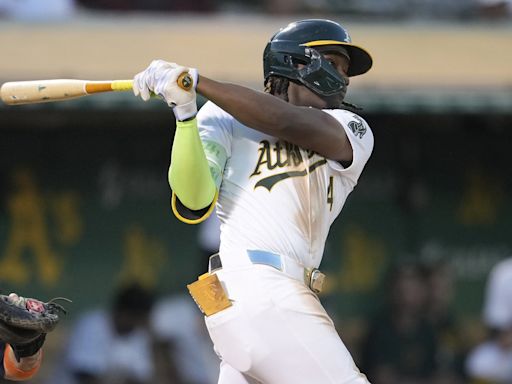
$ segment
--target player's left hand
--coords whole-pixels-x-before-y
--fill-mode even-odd
[[[191,69],[179,65],[175,63],[171,63],[161,60],[154,60],[145,70],[135,75],[133,83],[133,91],[136,96],[140,96],[145,101],[149,100],[152,92],[166,101],[169,106],[173,107],[173,111],[177,120],[185,120],[195,116],[197,113],[196,94],[195,89],[197,83],[198,73],[196,69]]]

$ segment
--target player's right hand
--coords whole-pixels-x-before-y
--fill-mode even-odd
[[[196,69],[190,69],[179,65],[175,63],[171,63],[161,60],[154,60],[145,70],[137,74],[133,80],[133,91],[136,96],[140,96],[143,100],[148,101],[152,92],[166,101],[169,106],[173,107],[173,111],[177,120],[185,120],[194,117],[197,113],[196,95],[195,88],[197,83],[198,73]],[[192,86],[188,87],[184,86],[181,75],[187,72],[192,80]],[[177,83],[180,79],[180,84]]]

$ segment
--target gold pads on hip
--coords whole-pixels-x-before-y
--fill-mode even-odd
[[[187,285],[188,290],[201,311],[207,316],[209,316],[219,312],[231,306],[232,305],[227,296],[216,274],[204,274],[197,279],[199,280]]]

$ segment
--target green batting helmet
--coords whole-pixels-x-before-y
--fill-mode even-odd
[[[272,75],[282,76],[300,82],[320,95],[329,96],[340,92],[348,84],[344,77],[314,48],[325,46],[342,46],[348,54],[350,61],[347,76],[356,76],[366,72],[372,67],[372,58],[366,50],[353,44],[347,31],[339,24],[330,20],[318,19],[309,19],[291,23],[273,36],[265,48],[263,58],[265,80]],[[304,68],[298,69],[297,63],[305,64]]]

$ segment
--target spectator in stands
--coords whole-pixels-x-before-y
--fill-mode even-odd
[[[62,368],[62,372],[52,381],[56,383],[85,384],[132,384],[153,383],[155,370],[152,353],[153,341],[149,331],[148,322],[153,300],[152,293],[135,284],[121,288],[117,291],[110,309],[101,309],[93,310],[82,315],[78,320],[71,332],[68,346]]]
[[[167,365],[162,362],[161,367],[167,367],[167,373],[164,371],[160,372],[160,377],[178,377],[179,380],[169,381],[165,383],[179,384],[183,383],[190,384],[212,384],[217,381],[220,361],[213,349],[213,345],[204,326],[204,319],[189,295],[176,293],[163,298],[156,303],[151,318],[151,327],[159,343],[161,354],[167,361]]]
[[[430,384],[436,369],[436,363],[437,343],[434,331],[425,316],[425,308],[427,297],[427,288],[424,276],[418,266],[406,264],[398,267],[392,271],[386,291],[390,294],[385,306],[376,317],[370,327],[362,351],[362,369],[367,375],[372,384],[395,384],[399,383]]]
[[[469,355],[466,364],[467,372],[473,383],[512,384],[512,256],[500,262],[492,269],[487,282],[483,315],[485,324],[489,329],[489,335],[488,339],[473,349]]]
[[[453,312],[454,286],[453,274],[449,265],[443,262],[437,262],[424,267],[428,294],[426,305],[426,312],[427,320],[433,328],[437,339],[438,349],[437,359],[436,384],[444,383],[449,384],[455,384],[462,383],[464,379],[464,371],[463,367],[465,348],[464,336],[458,320]]]

